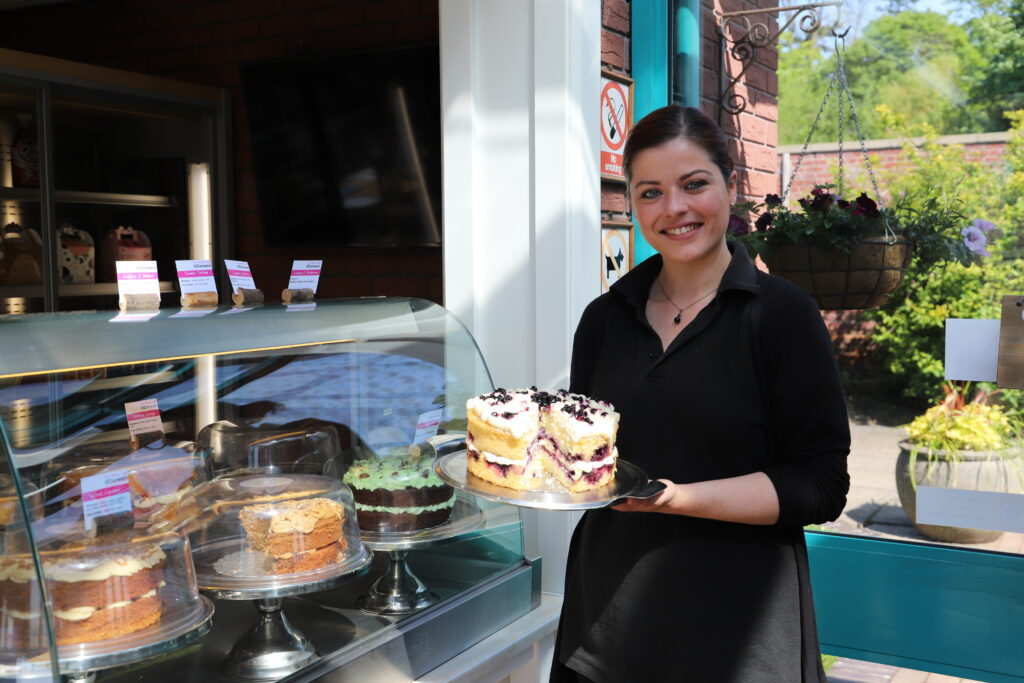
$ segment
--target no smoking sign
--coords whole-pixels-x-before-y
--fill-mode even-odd
[[[622,163],[622,153],[625,141],[630,129],[632,116],[631,89],[631,82],[617,74],[603,72],[600,105],[601,149],[601,175],[607,178],[625,179]]]

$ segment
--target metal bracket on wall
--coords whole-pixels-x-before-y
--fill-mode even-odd
[[[722,124],[725,113],[735,115],[747,110],[747,97],[732,91],[755,59],[757,49],[774,44],[780,34],[799,19],[799,28],[805,33],[811,34],[821,26],[820,8],[842,6],[840,1],[830,1],[780,7],[721,13],[717,25],[720,60],[718,107],[718,124]],[[777,15],[781,13],[792,13],[773,32],[766,23],[752,23],[750,17],[758,15]],[[741,64],[742,68],[735,77],[730,78],[727,68],[730,56]],[[729,37],[730,29],[738,33],[733,39]],[[727,43],[732,43],[731,47],[727,47]]]

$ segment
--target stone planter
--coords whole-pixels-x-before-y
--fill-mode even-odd
[[[918,452],[914,466],[914,475],[912,480],[910,465],[912,444],[905,440],[900,443],[900,452],[896,464],[896,481],[899,498],[904,511],[922,534],[932,539],[945,542],[970,544],[990,542],[1000,537],[1002,532],[998,531],[920,524],[916,520],[916,491],[913,485],[955,489],[997,492],[1020,492],[1018,473],[1021,467],[1021,449],[1009,449],[1002,451],[961,451],[956,454],[956,460],[951,460],[947,452],[940,449],[933,450],[930,457],[924,449]]]

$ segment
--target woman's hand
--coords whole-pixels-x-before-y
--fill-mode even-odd
[[[648,499],[628,499],[623,503],[613,506],[615,510],[627,512],[657,512],[748,524],[763,525],[773,524],[778,520],[779,512],[778,496],[770,479],[762,471],[731,478],[684,484],[677,484],[665,479],[658,480],[666,485],[665,490]]]

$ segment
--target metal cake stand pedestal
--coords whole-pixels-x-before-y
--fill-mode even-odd
[[[458,498],[450,522],[432,528],[407,532],[381,532],[361,531],[361,537],[364,544],[376,552],[386,553],[388,565],[384,573],[376,580],[367,593],[357,599],[357,606],[364,612],[379,615],[401,615],[416,612],[437,602],[439,598],[437,594],[429,590],[408,565],[407,558],[409,552],[476,530],[484,524],[484,514],[475,503]]]
[[[283,597],[326,590],[365,574],[368,570],[373,555],[365,548],[361,548],[360,553],[339,564],[330,575],[310,581],[290,583],[274,583],[278,579],[288,579],[287,575],[267,577],[267,585],[259,587],[244,587],[230,586],[220,577],[196,573],[200,590],[211,597],[228,600],[253,600],[257,615],[255,622],[234,644],[222,667],[225,674],[234,678],[250,681],[276,680],[304,667],[319,656],[309,638],[290,624],[283,610]],[[219,542],[193,551],[198,566],[203,559],[218,553]]]
[[[213,608],[211,600],[199,595],[200,605],[194,617],[172,629],[152,629],[153,636],[151,640],[144,637],[145,632],[131,635],[125,646],[112,651],[117,643],[109,641],[104,642],[106,649],[102,652],[90,651],[72,656],[65,656],[65,652],[58,651],[59,665],[63,680],[73,683],[92,683],[95,679],[97,671],[133,663],[182,648],[200,639],[210,630]]]

